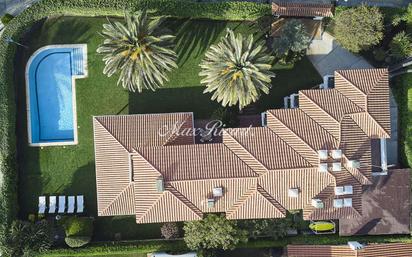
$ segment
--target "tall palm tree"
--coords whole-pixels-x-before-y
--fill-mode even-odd
[[[258,100],[262,92],[268,94],[271,87],[271,80],[275,75],[271,70],[274,57],[270,55],[263,41],[254,42],[252,34],[245,38],[240,34],[235,35],[233,31],[229,29],[227,35],[217,44],[210,47],[200,65],[202,69],[199,75],[205,77],[200,82],[206,86],[204,93],[213,92],[211,100],[216,100],[224,106],[232,106],[238,104],[240,110],[249,104]]]
[[[150,18],[146,11],[139,11],[135,13],[125,13],[125,24],[115,21],[113,22],[108,19],[108,23],[103,25],[103,30],[101,34],[105,37],[104,42],[98,47],[97,52],[104,55],[103,60],[106,66],[102,72],[109,77],[116,73],[120,73],[118,83],[133,92],[137,91],[141,92],[144,88],[154,90],[161,87],[168,79],[167,75],[173,68],[177,68],[176,61],[176,54],[173,49],[174,36],[165,34],[165,30],[161,28],[163,18]]]

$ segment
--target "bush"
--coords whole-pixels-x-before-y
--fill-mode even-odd
[[[166,223],[162,225],[161,229],[161,233],[164,238],[168,240],[171,239],[179,237],[179,229],[176,223]]]
[[[216,120],[222,121],[222,125],[226,128],[233,128],[238,126],[239,125],[238,110],[237,108],[227,107],[223,107],[221,106],[215,110],[212,114],[211,119]]]
[[[14,17],[14,16],[8,13],[7,13],[1,17],[1,22],[5,25],[7,25]]]
[[[288,230],[292,228],[292,223],[290,218],[282,218],[280,219],[266,219],[248,220],[240,221],[240,227],[247,230],[250,238],[256,239],[259,237],[270,237],[275,240],[285,237],[287,234]]]
[[[78,248],[86,245],[91,241],[91,237],[85,236],[67,236],[65,239],[66,244],[70,247],[73,248]]]
[[[363,5],[358,7],[347,9],[337,14],[334,20],[333,30],[337,40],[343,47],[355,53],[368,49],[372,46],[376,45],[383,39],[383,15],[377,7],[368,7]]]
[[[403,31],[399,33],[394,37],[389,45],[390,49],[390,56],[394,58],[397,61],[404,59],[410,56],[412,56],[412,37],[407,34]]]
[[[4,30],[0,40],[0,184],[0,225],[9,226],[16,217],[17,213],[17,186],[16,149],[15,121],[16,111],[13,78],[13,61],[17,48],[16,44],[9,44],[5,42],[4,38],[11,38],[18,42],[25,32],[34,24],[47,17],[61,15],[84,16],[122,16],[125,10],[132,10],[141,9],[145,7],[154,12],[160,14],[178,17],[205,18],[223,20],[253,20],[263,16],[272,14],[270,5],[245,2],[230,2],[200,3],[188,0],[145,0],[139,1],[131,0],[44,0],[36,3],[11,20]]]
[[[373,51],[373,55],[375,60],[379,62],[383,62],[385,60],[386,56],[386,51],[382,48],[378,48],[374,50]]]

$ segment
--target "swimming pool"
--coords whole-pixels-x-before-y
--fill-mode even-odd
[[[35,146],[70,145],[77,144],[77,122],[76,115],[75,82],[75,78],[83,78],[87,76],[87,45],[83,44],[78,44],[74,45],[51,45],[38,49],[30,58],[26,67],[26,91],[27,107],[28,135],[29,145]]]

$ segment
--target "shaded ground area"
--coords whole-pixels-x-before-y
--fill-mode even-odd
[[[20,218],[26,219],[30,213],[37,213],[38,195],[84,195],[87,215],[96,216],[96,196],[92,116],[110,114],[157,113],[188,111],[194,112],[196,119],[208,119],[220,105],[210,100],[210,95],[203,94],[203,88],[200,84],[198,65],[210,45],[217,42],[226,32],[226,27],[245,34],[253,33],[256,29],[253,23],[199,20],[184,20],[168,19],[164,24],[177,36],[176,40],[179,57],[178,63],[179,67],[171,76],[165,88],[155,92],[145,91],[140,94],[131,93],[116,85],[117,77],[108,78],[102,74],[103,66],[102,57],[96,54],[96,48],[103,38],[98,34],[107,18],[58,17],[50,19],[35,26],[22,42],[30,48],[20,50],[15,60],[16,70],[17,110],[19,181]],[[89,78],[76,80],[76,96],[79,144],[75,146],[38,148],[28,147],[27,133],[24,71],[27,60],[33,52],[44,45],[55,44],[69,44],[72,43],[88,43],[88,64]],[[283,97],[304,88],[308,88],[320,83],[320,77],[306,57],[295,65],[275,67],[277,76],[273,81],[273,87],[269,95],[262,96],[261,100],[256,104],[255,112],[258,113],[269,108],[275,108],[283,105]],[[120,220],[116,218],[96,218],[96,229],[99,239],[111,240],[119,233],[122,239],[159,238],[158,225],[136,225],[133,217],[126,217]],[[255,36],[260,38],[261,31]]]
[[[389,170],[388,176],[378,176],[373,178],[373,185],[365,189],[362,195],[362,212],[363,218],[359,219],[339,220],[339,229],[340,235],[371,235],[394,234],[410,234],[410,220],[411,204],[410,196],[411,192],[410,183],[410,169],[401,169],[399,170]]]

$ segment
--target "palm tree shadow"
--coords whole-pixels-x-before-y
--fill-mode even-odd
[[[178,65],[183,65],[189,58],[198,57],[204,53],[208,49],[210,45],[217,41],[222,32],[226,27],[227,21],[219,21],[195,20],[185,19],[183,20],[169,20],[168,24],[171,28],[175,28],[174,32],[176,36],[176,45],[175,50],[178,55]]]

